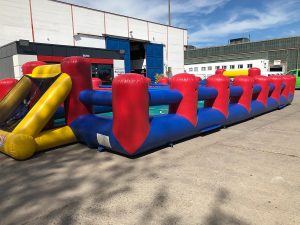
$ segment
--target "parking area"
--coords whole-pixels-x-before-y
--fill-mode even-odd
[[[27,224],[138,224],[193,224],[216,225],[234,224],[239,225],[296,225],[300,223],[300,91],[296,91],[293,104],[287,107],[234,126],[178,143],[171,147],[167,147],[136,159],[131,159],[107,152],[99,152],[79,144],[72,145],[39,154],[29,160],[19,162],[0,154],[0,225]]]

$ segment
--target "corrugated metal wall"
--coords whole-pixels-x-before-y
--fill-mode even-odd
[[[213,62],[232,61],[244,60],[261,59],[267,59],[271,61],[277,60],[281,60],[282,62],[287,64],[287,69],[289,70],[297,67],[297,59],[300,66],[300,58],[299,54],[300,42],[300,37],[289,37],[291,38],[286,38],[270,40],[240,44],[199,49],[185,51],[185,65],[205,63]]]

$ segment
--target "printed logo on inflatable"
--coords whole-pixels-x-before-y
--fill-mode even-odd
[[[5,141],[5,136],[0,136],[0,147],[2,147],[4,145]]]

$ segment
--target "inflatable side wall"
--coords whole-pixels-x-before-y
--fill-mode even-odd
[[[224,71],[216,71],[216,75],[211,76],[204,82],[193,75],[185,73],[176,75],[158,85],[149,84],[149,79],[137,74],[124,74],[115,78],[111,86],[102,87],[100,81],[91,77],[90,65],[84,58],[78,57],[65,58],[60,65],[45,65],[41,62],[34,62],[26,63],[23,67],[24,77],[13,86],[0,102],[0,125],[5,123],[27,96],[32,96],[25,115],[12,130],[0,129],[0,151],[18,160],[27,159],[37,152],[79,141],[92,148],[108,149],[124,155],[133,156],[199,134],[231,125],[286,106],[292,102],[294,96],[295,76],[277,76],[265,77],[260,75],[260,70],[250,69],[247,76],[236,76],[231,83],[228,77],[223,75]],[[66,123],[60,127],[48,128],[49,124],[57,112],[62,107]],[[149,116],[149,106],[167,105],[169,109],[167,114],[156,116]],[[112,116],[103,116],[94,114],[96,107],[105,107],[112,110]],[[40,90],[35,81],[52,79],[53,83],[44,91]],[[199,107],[199,101],[204,102],[204,107]]]
[[[137,155],[150,150],[191,136],[237,123],[273,110],[281,108],[291,103],[293,96],[293,78],[289,76],[281,77],[266,77],[260,76],[260,71],[255,70],[247,72],[252,76],[237,76],[230,85],[230,79],[220,73],[208,78],[205,85],[199,85],[199,80],[192,74],[178,74],[169,79],[169,86],[161,86],[148,87],[148,80],[139,74],[128,74],[115,78],[112,85],[112,90],[86,90],[80,93],[80,99],[83,103],[95,106],[111,105],[113,110],[113,117],[98,116],[91,114],[76,119],[70,125],[79,141],[86,144],[92,148],[105,148],[126,155]],[[169,105],[169,114],[149,117],[149,107],[154,105]],[[204,101],[204,108],[198,108],[198,101]]]

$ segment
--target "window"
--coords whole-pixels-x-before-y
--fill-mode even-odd
[[[239,64],[238,67],[238,69],[243,69],[243,64]]]
[[[215,66],[215,70],[216,70],[220,69],[220,66]]]
[[[227,67],[228,66],[224,65],[223,64],[222,69],[227,69]]]
[[[206,71],[206,67],[201,67],[201,71]]]
[[[193,67],[189,68],[189,72],[193,72],[193,68],[191,68]]]
[[[208,66],[208,70],[211,71],[212,70],[212,66]]]
[[[271,66],[270,68],[270,72],[283,72],[283,67],[281,66]]]
[[[287,74],[289,74],[300,77],[300,70],[291,70],[290,72],[289,70]],[[298,71],[298,76],[297,74]]]
[[[230,69],[235,69],[235,65],[230,65]]]
[[[295,70],[291,70],[293,71],[289,71],[288,74],[295,75],[297,74],[297,71]]]
[[[194,72],[198,72],[198,67],[194,67]]]
[[[247,68],[252,68],[254,66],[251,64],[247,64]]]
[[[107,64],[92,64],[91,69],[92,73],[92,77],[96,77],[101,79],[103,84],[111,84],[113,77],[113,65]]]

